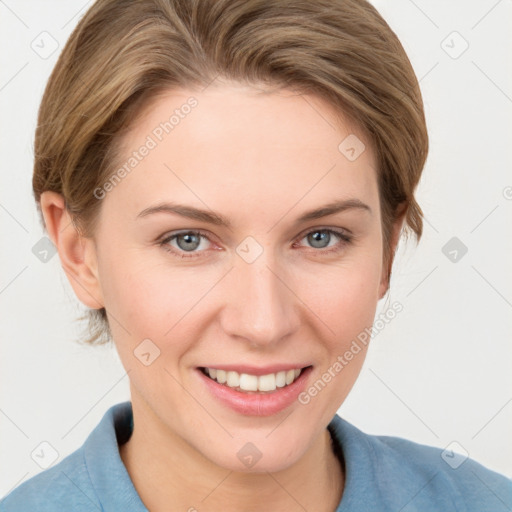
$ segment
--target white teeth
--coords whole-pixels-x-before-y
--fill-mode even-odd
[[[228,371],[212,368],[206,368],[206,373],[214,380],[221,384],[224,384],[232,388],[238,388],[243,391],[252,391],[271,392],[276,390],[276,388],[282,388],[294,382],[301,373],[301,369],[295,369],[259,376],[243,373],[240,374],[235,371]]]
[[[245,374],[240,374],[239,385],[242,390],[249,391],[257,391],[258,389],[258,377],[253,375]]]
[[[286,371],[281,371],[277,373],[276,374],[276,387],[284,387],[286,384]]]
[[[276,388],[276,378],[275,374],[268,374],[266,375],[260,376],[258,379],[258,389],[261,391],[274,391]]]
[[[226,382],[229,387],[233,387],[234,388],[239,386],[240,384],[240,374],[234,371],[228,371],[227,374],[227,380]]]

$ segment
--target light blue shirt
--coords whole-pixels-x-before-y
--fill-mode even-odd
[[[336,449],[342,452],[345,463],[346,480],[342,498],[336,512],[390,511],[395,512],[450,512],[510,512],[512,508],[512,480],[488,469],[470,459],[463,459],[456,454],[395,437],[367,435],[336,414],[328,426]],[[132,406],[130,401],[111,406],[81,447],[57,464],[27,480],[0,501],[0,512],[147,512],[119,455],[119,446],[129,439],[133,426]]]

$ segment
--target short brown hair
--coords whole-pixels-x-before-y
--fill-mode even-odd
[[[68,40],[48,81],[40,107],[36,133],[33,190],[40,214],[40,194],[50,189],[63,195],[67,209],[84,236],[92,236],[101,204],[93,192],[112,175],[118,162],[121,135],[157,94],[179,87],[204,87],[218,77],[247,84],[263,83],[321,97],[347,118],[354,122],[370,141],[377,157],[385,262],[389,261],[390,234],[399,206],[406,205],[405,232],[413,230],[419,242],[422,232],[422,212],[414,196],[428,152],[428,138],[419,83],[399,39],[373,6],[365,0],[97,0],[81,19]],[[110,338],[106,310],[89,310],[89,343],[103,343]]]

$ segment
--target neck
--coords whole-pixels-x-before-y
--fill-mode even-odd
[[[310,510],[321,512],[334,512],[340,502],[343,490],[344,476],[342,464],[333,451],[331,437],[328,429],[323,430],[302,458],[283,471],[253,473],[235,472],[218,466],[199,453],[184,440],[166,430],[152,428],[145,415],[136,415],[136,408],[134,404],[135,427],[129,441],[120,446],[120,456],[143,503],[151,512],[163,512],[169,510],[169,503],[174,510],[207,511],[222,510],[226,512],[245,510],[268,512],[268,504],[272,502],[272,510],[288,512]]]

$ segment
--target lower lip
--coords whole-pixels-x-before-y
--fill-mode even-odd
[[[246,393],[235,390],[208,377],[199,369],[196,370],[207,387],[214,397],[238,413],[250,416],[270,416],[278,413],[290,406],[298,399],[299,394],[303,391],[306,386],[306,381],[313,367],[310,366],[303,370],[297,379],[291,384],[282,388],[277,388],[273,393]]]

